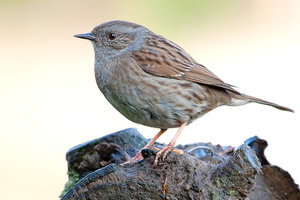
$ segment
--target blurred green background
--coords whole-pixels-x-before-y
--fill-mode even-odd
[[[107,21],[117,19],[130,21],[140,24],[180,45],[198,61],[206,66],[226,82],[238,86],[240,91],[291,107],[297,111],[294,115],[261,105],[249,105],[241,107],[221,107],[188,126],[177,143],[192,143],[198,141],[238,146],[247,138],[255,135],[268,140],[267,159],[289,171],[299,184],[300,179],[298,154],[299,128],[299,95],[300,11],[300,2],[296,0],[256,0],[246,1],[230,0],[189,1],[169,0],[163,1],[155,0],[149,1],[127,0],[104,1],[94,0],[81,1],[75,0],[52,1],[30,0],[16,0],[12,1],[0,0],[0,95],[1,100],[0,109],[0,199],[41,199],[48,200],[57,199],[67,180],[67,164],[65,160],[65,151],[78,144],[124,128],[135,127],[148,138],[153,137],[158,130],[131,123],[109,105],[96,86],[93,72],[94,54],[91,44],[87,41],[75,39],[74,34],[89,32],[94,26]],[[173,136],[176,130],[170,130],[158,141],[167,143]]]

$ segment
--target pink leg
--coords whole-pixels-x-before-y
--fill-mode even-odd
[[[164,160],[168,153],[173,150],[176,142],[179,136],[183,130],[184,128],[187,124],[185,121],[184,123],[182,123],[176,134],[169,144],[163,148],[161,150],[157,152],[154,162],[153,166],[155,167],[157,166],[159,157],[161,157],[161,155],[163,155],[162,159]]]
[[[159,133],[145,146],[138,152],[136,156],[135,156],[129,160],[121,164],[122,165],[126,164],[130,163],[128,164],[133,164],[138,161],[144,158],[142,157],[141,153],[143,149],[145,149],[149,148],[164,132],[168,129],[161,129]]]

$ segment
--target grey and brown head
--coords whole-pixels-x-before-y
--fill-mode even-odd
[[[130,22],[122,21],[111,21],[104,23],[97,26],[89,33],[73,35],[76,37],[92,41],[95,51],[96,55],[99,54],[111,57],[111,56],[115,56],[127,50],[135,50],[139,48],[142,44],[144,40],[142,38],[149,30],[144,27]]]

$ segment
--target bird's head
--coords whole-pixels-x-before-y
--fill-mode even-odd
[[[83,34],[78,34],[73,36],[83,39],[87,39],[92,41],[96,55],[108,57],[113,57],[127,52],[132,51],[139,49],[142,45],[144,41],[143,36],[144,38],[144,33],[148,31],[145,27],[132,23],[124,21],[111,21],[99,25],[94,28],[91,32]]]

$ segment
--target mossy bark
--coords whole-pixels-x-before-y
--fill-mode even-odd
[[[126,130],[109,135],[73,148],[68,152],[67,157],[69,165],[69,176],[72,183],[77,179],[81,179],[70,188],[62,198],[63,200],[128,199],[227,199],[279,199],[276,197],[287,197],[281,199],[297,199],[299,197],[299,190],[295,185],[290,177],[286,176],[282,176],[285,182],[290,184],[283,187],[285,191],[289,191],[292,195],[284,196],[277,194],[281,184],[280,180],[276,181],[277,193],[271,192],[268,188],[275,186],[270,183],[265,181],[277,174],[281,170],[271,169],[272,173],[269,175],[271,165],[264,165],[262,169],[267,175],[262,174],[259,160],[261,160],[265,146],[254,144],[259,144],[259,138],[253,138],[242,145],[235,150],[231,146],[223,147],[219,145],[215,146],[209,143],[200,143],[188,145],[180,145],[176,147],[185,151],[185,153],[181,155],[171,152],[164,161],[160,160],[159,165],[154,169],[153,164],[156,151],[151,149],[143,151],[143,160],[131,166],[130,165],[120,166],[119,163],[123,162],[135,153],[148,141],[134,129],[126,129]],[[255,153],[249,146],[255,146],[255,150],[260,158],[258,159]],[[156,143],[154,146],[161,148],[161,144]],[[281,191],[282,195],[287,192]]]

